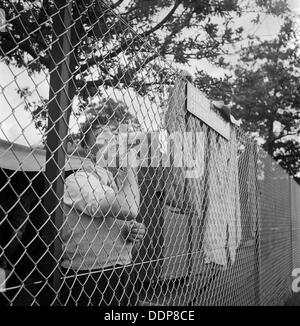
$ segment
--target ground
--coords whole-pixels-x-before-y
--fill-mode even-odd
[[[300,292],[294,294],[286,301],[285,306],[300,306]]]

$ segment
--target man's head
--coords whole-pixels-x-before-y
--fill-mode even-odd
[[[109,132],[115,133],[118,127],[116,123],[113,123],[109,121],[106,117],[98,116],[93,116],[91,117],[90,117],[81,125],[80,130],[81,138],[80,143],[81,145],[84,149],[91,148],[94,144],[98,135],[102,132],[111,131]]]
[[[80,129],[81,135],[81,145],[85,150],[88,155],[93,159],[95,159],[98,152],[101,149],[106,145],[112,142],[114,137],[118,134],[118,128],[117,124],[109,121],[105,118],[100,116],[98,117],[92,117],[86,120],[82,125]],[[98,140],[102,138],[102,142]]]

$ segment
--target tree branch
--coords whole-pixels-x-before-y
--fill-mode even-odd
[[[176,0],[176,1],[173,7],[167,15],[155,26],[149,30],[144,32],[145,33],[140,34],[139,36],[143,38],[148,36],[163,26],[172,16],[179,6],[181,2],[181,0]]]
[[[280,136],[274,137],[273,143],[274,142],[288,136],[294,136],[299,135],[300,132],[299,131],[289,132],[287,131],[286,135],[285,133],[283,132],[287,130],[284,128],[283,128],[279,135]]]
[[[114,58],[115,57],[122,52],[129,48],[129,44],[133,44],[136,42],[133,40],[129,40],[131,41],[126,40],[118,47],[114,50],[111,51],[111,52],[104,56],[95,57],[89,60],[88,59],[86,64],[81,66],[80,71],[81,72],[85,71],[87,69],[91,66],[105,60]],[[147,31],[144,32],[136,35],[136,39],[140,38],[144,38],[148,36],[152,33],[159,29],[161,27],[169,20],[176,10],[180,4],[182,0],[176,0],[176,1],[173,7],[167,15],[155,26]]]
[[[132,83],[133,75],[137,73],[137,72],[141,70],[148,64],[152,61],[159,56],[156,52],[155,54],[147,58],[133,69],[128,68],[126,67],[123,69],[124,73],[122,71],[122,76],[118,76],[114,77],[117,78],[120,82],[125,84],[130,87],[130,86]]]
[[[120,83],[118,82],[120,81],[111,79],[111,80],[100,78],[101,79],[90,81],[78,80],[77,79],[75,83],[77,88],[78,88],[82,91],[85,88],[93,87],[106,86],[115,87]]]
[[[97,64],[104,60],[104,57],[102,56],[93,56],[93,57],[87,60],[85,64],[81,65],[79,69],[78,70],[77,74],[80,73],[82,73],[92,66]],[[104,73],[109,74],[107,69],[104,67],[100,65],[98,65],[98,68],[104,72]]]
[[[3,48],[4,53],[9,54],[10,51],[13,51],[19,49],[23,51],[28,53],[34,60],[38,61],[42,64],[47,68],[50,69],[50,64],[49,57],[43,57],[39,56],[36,52],[32,47],[29,41],[27,42],[23,42],[19,43],[16,47],[16,43],[13,40],[9,39],[6,36],[6,42],[3,42],[2,48]]]
[[[140,7],[141,6],[138,5],[134,6],[128,9],[125,13],[122,13],[119,15],[123,16],[127,16],[134,11],[140,8]]]
[[[118,0],[117,2],[110,6],[110,9],[114,9],[121,5],[123,1],[124,3],[124,0]]]
[[[145,60],[138,66],[134,69],[130,71],[128,68],[129,73],[127,75],[126,72],[125,72],[123,77],[117,76],[110,76],[111,78],[110,79],[104,78],[100,78],[97,80],[90,81],[76,80],[76,86],[81,89],[86,88],[93,87],[106,86],[115,87],[122,83],[126,84],[129,88],[132,83],[132,79],[134,74],[136,73],[149,63],[155,59],[159,55],[157,54],[153,54],[155,55],[149,57]],[[126,70],[126,67],[125,69],[122,70]]]

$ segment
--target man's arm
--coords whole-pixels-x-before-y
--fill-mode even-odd
[[[65,185],[64,202],[65,204],[90,216],[97,218],[111,216],[123,220],[133,220],[137,215],[139,210],[140,198],[138,185],[136,168],[132,167],[128,167],[126,176],[120,189],[116,192],[110,187],[101,183],[94,175],[83,172],[77,172],[66,179]],[[134,163],[134,153],[128,153],[129,164]]]
[[[122,183],[115,199],[115,202],[112,208],[116,211],[113,213],[116,213],[120,207],[127,211],[135,218],[137,217],[139,211],[140,201],[140,193],[138,183],[137,168],[129,164],[134,164],[135,157],[136,153],[129,153],[127,154],[133,156],[128,159],[129,165],[126,171],[126,175]]]
[[[126,176],[124,177],[120,187],[118,191],[115,191],[115,196],[107,196],[107,201],[102,209],[104,209],[108,214],[112,215],[117,218],[123,220],[131,220],[136,218],[138,214],[139,210],[140,202],[140,193],[138,184],[137,169],[138,163],[137,165],[136,150],[130,150],[127,154],[127,168],[125,172]]]

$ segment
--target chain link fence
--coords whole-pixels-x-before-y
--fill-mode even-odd
[[[0,154],[0,217],[0,295],[1,305],[281,305],[291,295],[292,271],[299,266],[299,186],[237,126],[232,116],[209,100],[191,84],[188,78],[163,59],[147,39],[148,31],[135,31],[118,11],[123,1],[43,1],[1,1],[0,54],[1,75]]]

